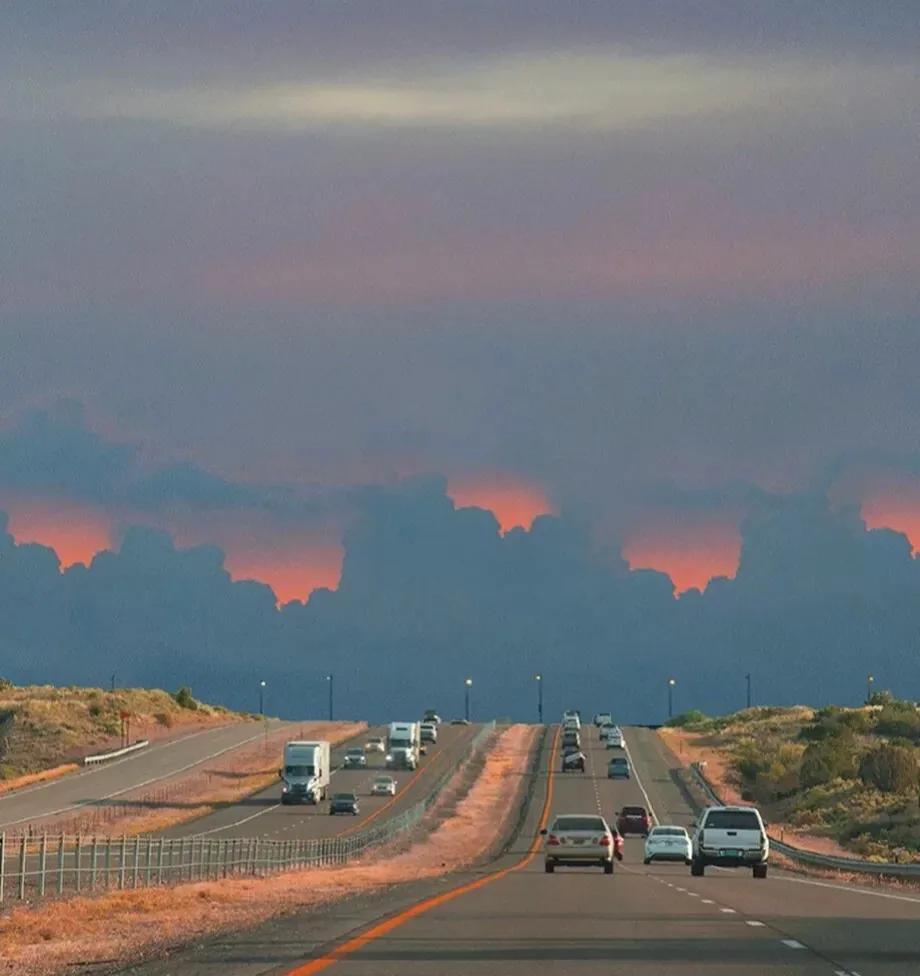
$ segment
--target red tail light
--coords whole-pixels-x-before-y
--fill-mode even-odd
[[[605,834],[601,836],[597,843],[601,846],[610,846],[610,836]]]
[[[560,842],[557,836],[550,834],[548,837],[547,842],[548,846],[559,846]]]

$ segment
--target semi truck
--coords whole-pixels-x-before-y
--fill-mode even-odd
[[[278,772],[282,780],[281,804],[300,803],[318,803],[326,798],[330,782],[331,769],[330,752],[330,743],[326,741],[288,741],[284,747],[283,768]]]
[[[421,744],[419,722],[394,722],[389,725],[388,740],[388,747],[386,757],[386,767],[392,769],[399,768],[415,770],[419,764]]]

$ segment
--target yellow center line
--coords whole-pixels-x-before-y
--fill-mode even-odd
[[[312,976],[325,970],[344,958],[353,954],[407,922],[462,895],[481,888],[529,865],[541,848],[541,831],[545,828],[549,818],[553,797],[555,764],[560,733],[557,727],[548,766],[546,795],[538,826],[527,852],[522,859],[510,867],[499,870],[446,892],[423,900],[339,945],[320,957],[294,969],[287,971],[286,976]]]

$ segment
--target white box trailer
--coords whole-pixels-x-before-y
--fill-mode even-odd
[[[392,722],[389,727],[386,761],[387,768],[402,768],[412,770],[417,768],[420,758],[421,741],[420,736],[420,726],[418,722]]]
[[[282,804],[299,803],[318,803],[326,798],[330,784],[331,768],[331,756],[330,743],[326,741],[289,741],[284,746],[284,765],[279,772],[282,780]]]

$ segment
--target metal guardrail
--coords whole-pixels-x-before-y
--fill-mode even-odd
[[[862,859],[820,854],[794,846],[770,836],[770,845],[772,849],[794,861],[807,865],[855,873],[891,877],[920,878],[920,863],[875,862]],[[692,763],[689,768],[701,789],[714,804],[724,805],[724,802],[707,779],[697,763]]]
[[[200,835],[172,838],[145,836],[20,835],[12,836],[0,832],[0,905],[6,900],[33,901],[49,897],[165,885],[240,876],[263,876],[291,869],[346,864],[366,851],[386,843],[417,825],[461,764],[471,758],[495,729],[495,722],[486,725],[472,738],[464,755],[445,770],[424,797],[402,813],[351,833],[327,838],[275,841],[257,837],[215,839]]]
[[[148,746],[150,741],[144,739],[136,742],[130,745],[111,752],[93,755],[84,757],[83,762],[84,766],[103,762],[130,754]]]

